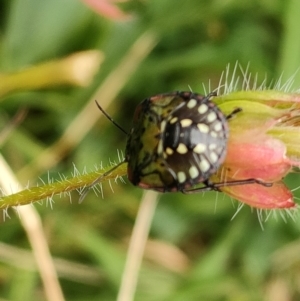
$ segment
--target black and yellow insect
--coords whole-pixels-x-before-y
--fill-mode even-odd
[[[208,179],[218,170],[225,159],[229,134],[228,120],[242,109],[238,108],[226,117],[212,100],[216,93],[211,93],[205,96],[191,92],[172,92],[154,96],[146,99],[139,104],[134,112],[132,130],[128,133],[121,127],[97,104],[99,108],[105,115],[110,120],[128,136],[124,161],[103,174],[91,184],[88,188],[99,182],[101,178],[109,174],[121,164],[128,162],[127,173],[129,181],[134,185],[142,188],[155,190],[160,192],[175,191],[180,191],[184,193],[193,193],[206,190],[217,190],[221,187],[235,185],[256,183],[264,185],[269,185],[256,179],[247,179],[227,182],[213,183]],[[86,195],[87,189],[80,199]],[[201,187],[194,187],[202,183]]]
[[[145,99],[136,109],[132,129],[129,135],[125,155],[128,166],[128,178],[135,185],[148,189],[154,189],[162,192],[169,191],[185,191],[199,183],[205,183],[213,173],[215,173],[224,160],[226,153],[227,141],[229,132],[227,118],[211,100],[212,94],[204,96],[190,92],[172,92]]]

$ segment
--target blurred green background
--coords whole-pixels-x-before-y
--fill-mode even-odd
[[[95,93],[113,73],[113,80],[108,89],[116,93],[107,111],[128,131],[135,106],[146,97],[168,91],[192,89],[200,93],[205,93],[203,86],[217,88],[221,74],[229,63],[233,67],[237,61],[245,68],[250,62],[249,73],[258,75],[258,83],[266,77],[268,84],[282,76],[283,83],[300,68],[300,2],[296,0],[211,0],[146,0],[121,2],[117,6],[125,13],[125,18],[112,20],[104,14],[98,14],[79,0],[1,0],[0,5],[0,75],[17,72],[31,66],[68,56],[76,52],[94,49],[102,51],[105,58],[91,84],[85,87],[73,87],[69,85],[33,90],[12,91],[0,97],[0,133],[20,108],[26,108],[27,116],[1,144],[1,152],[23,185],[35,185],[51,178],[60,179],[59,174],[70,177],[75,167],[79,170],[91,170],[102,162],[104,167],[118,160],[117,149],[124,150],[127,137],[99,114],[99,121],[78,144],[68,148],[61,160],[49,169],[35,168],[32,164],[46,148],[50,147],[57,141]],[[277,301],[300,300],[300,218],[284,220],[279,213],[272,215],[264,225],[264,231],[260,226],[256,211],[246,206],[231,220],[237,209],[238,203],[220,194],[210,193],[185,196],[179,193],[163,195],[160,199],[154,218],[142,268],[138,282],[135,300],[151,301],[170,300],[175,301],[198,300]],[[103,183],[104,199],[91,192],[82,204],[78,204],[78,193],[72,193],[72,203],[68,197],[54,197],[53,209],[48,203],[34,205],[40,213],[53,257],[66,259],[64,264],[58,262],[60,279],[66,300],[116,300],[128,244],[143,191],[119,181],[111,184],[113,192],[108,183]],[[6,245],[0,246],[0,300],[46,300],[38,273],[30,264],[26,268],[18,262],[31,260],[31,252],[23,254],[22,250],[31,249],[17,216],[9,210],[10,217],[1,222],[0,241]],[[128,61],[135,65],[127,77],[118,73],[120,63],[127,59],[128,52],[144,36],[152,37],[143,57],[135,59],[134,55]],[[299,187],[299,173],[286,179],[292,190]],[[300,88],[299,72],[295,76],[294,88]],[[7,256],[1,250],[10,245],[14,247]],[[106,99],[97,99],[100,104]]]

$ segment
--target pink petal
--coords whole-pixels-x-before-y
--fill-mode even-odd
[[[222,188],[222,191],[226,193],[232,197],[253,207],[263,209],[276,209],[291,208],[296,206],[293,200],[293,196],[290,190],[282,182],[274,183],[272,187],[266,187],[258,184],[254,184],[234,186],[230,186]]]
[[[286,153],[286,147],[284,143],[279,140],[267,136],[263,137],[264,141],[255,141],[255,136],[252,140],[254,141],[242,142],[230,141],[228,145],[227,151],[227,155],[225,160],[225,164],[230,166],[233,165],[241,167],[256,168],[260,168],[261,166],[265,166],[272,165],[284,162]]]
[[[255,178],[270,182],[278,181],[282,179],[287,173],[291,171],[292,165],[290,160],[286,156],[286,146],[282,141],[265,135],[263,135],[259,138],[248,138],[254,140],[247,142],[229,142],[227,155],[222,170],[218,175],[225,177],[229,177],[233,179],[238,179]]]
[[[127,15],[121,11],[118,7],[110,3],[113,1],[105,0],[82,0],[85,4],[92,8],[93,10],[99,14],[104,16],[110,19],[117,20],[119,20],[127,18]]]
[[[219,175],[227,180],[227,177],[229,177],[236,180],[240,179],[255,178],[263,180],[267,182],[275,182],[280,180],[290,172],[292,168],[290,162],[283,162],[278,164],[268,165],[263,165],[257,168],[242,168],[233,164],[229,166],[224,165],[222,170]]]

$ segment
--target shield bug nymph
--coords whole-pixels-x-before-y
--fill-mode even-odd
[[[146,99],[139,104],[134,113],[132,128],[128,135],[124,161],[115,166],[95,180],[88,188],[99,182],[103,176],[108,175],[121,164],[128,162],[127,173],[129,181],[134,185],[147,189],[151,189],[162,192],[173,191],[180,191],[184,193],[193,193],[205,190],[216,190],[220,187],[234,185],[258,183],[264,185],[270,185],[257,179],[246,179],[227,182],[213,183],[208,180],[220,167],[226,156],[227,143],[229,134],[228,120],[241,109],[237,109],[226,117],[212,100],[216,93],[211,93],[205,96],[191,92],[172,92],[154,96]],[[127,132],[121,127],[102,109],[96,101],[98,107],[105,115],[112,122],[125,133]],[[203,183],[201,187],[194,186]],[[86,193],[81,196],[81,201]]]

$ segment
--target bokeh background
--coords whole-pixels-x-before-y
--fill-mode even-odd
[[[0,8],[0,134],[5,132],[18,112],[26,112],[26,116],[1,141],[1,153],[23,185],[34,185],[64,176],[71,177],[75,167],[79,172],[94,170],[94,166],[107,166],[118,160],[117,150],[124,150],[127,137],[99,113],[99,120],[90,128],[87,114],[72,132],[74,137],[86,129],[76,142],[62,138],[67,129],[80,115],[88,102],[93,102],[94,96],[125,129],[129,131],[134,108],[144,98],[167,91],[192,89],[200,94],[217,87],[222,73],[229,63],[232,71],[237,61],[261,83],[266,77],[269,84],[281,77],[283,83],[294,75],[294,89],[300,88],[300,73],[295,73],[300,67],[300,2],[296,0],[185,0],[93,1],[65,0],[1,0]],[[271,214],[261,228],[256,211],[246,206],[233,218],[239,203],[220,194],[211,193],[191,195],[177,194],[161,195],[154,217],[137,286],[135,300],[152,301],[168,300],[177,301],[189,300],[288,301],[300,300],[300,219],[296,216],[293,221],[287,214]],[[58,270],[59,278],[66,300],[116,300],[128,245],[143,191],[133,186],[125,179],[127,184],[120,182],[103,183],[103,197],[90,193],[82,204],[78,204],[78,191],[70,196],[54,197],[54,203],[45,202],[34,205],[41,217],[47,240]],[[7,216],[2,216],[0,236],[0,300],[47,300],[33,259],[30,245],[18,216],[10,209]],[[39,85],[42,76],[39,70],[30,72],[20,79],[16,74],[22,70],[67,57],[86,50],[97,50],[98,58],[93,61],[95,52],[89,53],[92,64],[80,64],[76,69],[79,74],[88,73],[87,78],[78,84],[59,80],[60,68]],[[300,184],[299,173],[287,178],[288,185],[295,190],[295,198]],[[50,157],[40,156],[50,149]],[[11,77],[9,90],[7,79],[9,73]]]

